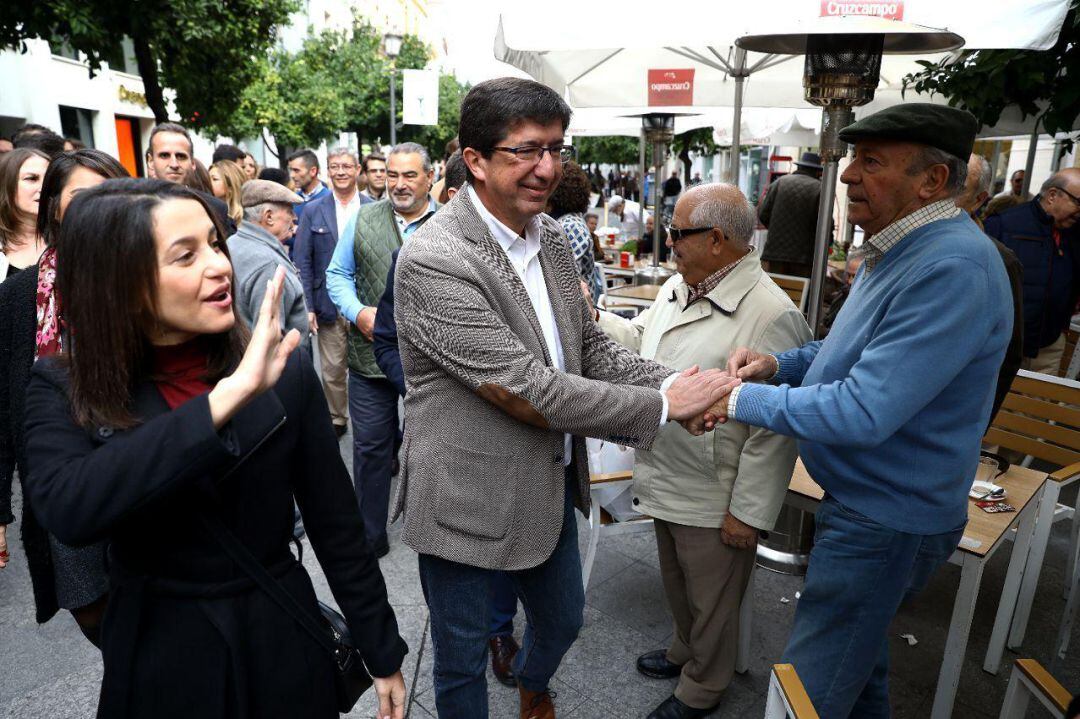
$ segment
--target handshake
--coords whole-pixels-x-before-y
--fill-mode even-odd
[[[696,364],[680,373],[665,392],[668,402],[668,419],[680,422],[687,431],[696,436],[712,430],[717,425],[727,421],[729,394],[744,381],[766,380],[772,377],[778,370],[776,359],[771,355],[758,353],[744,347],[733,352],[725,369],[712,369],[701,372]]]

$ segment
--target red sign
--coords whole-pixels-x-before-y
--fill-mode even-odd
[[[874,16],[892,20],[903,20],[903,1],[899,0],[891,2],[887,2],[860,0],[821,0],[821,17],[838,16]]]
[[[693,97],[694,69],[648,69],[648,106],[688,106],[693,104]]]

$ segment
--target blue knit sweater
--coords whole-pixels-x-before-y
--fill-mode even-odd
[[[884,255],[870,273],[861,272],[827,339],[778,355],[780,370],[772,386],[749,384],[740,389],[734,419],[798,438],[801,457],[814,480],[835,499],[881,524],[899,531],[925,535],[951,531],[967,520],[966,496],[977,464],[981,436],[989,418],[996,378],[1011,334],[1012,308],[1010,289],[1003,263],[991,242],[964,213],[955,218],[933,222],[910,233]]]

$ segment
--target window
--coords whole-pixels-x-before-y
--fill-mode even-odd
[[[93,131],[93,112],[85,109],[60,105],[59,109],[61,124],[61,130],[64,137],[69,138],[76,138],[82,141],[86,146],[91,148],[95,147]]]

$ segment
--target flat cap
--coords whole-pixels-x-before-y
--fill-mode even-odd
[[[241,203],[243,207],[249,207],[268,202],[286,204],[295,204],[303,202],[301,197],[282,185],[272,181],[255,179],[243,183],[242,190]]]
[[[975,137],[980,125],[974,115],[964,110],[944,105],[927,103],[909,103],[892,106],[877,112],[841,129],[838,135],[843,142],[852,143],[872,138],[920,143],[940,149],[966,162],[970,156]]]

